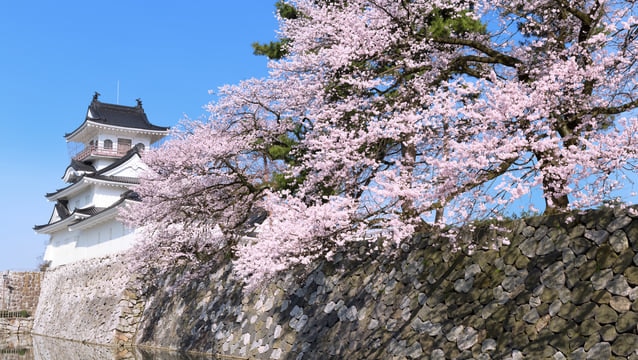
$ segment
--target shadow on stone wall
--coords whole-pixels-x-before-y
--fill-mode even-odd
[[[500,224],[497,231],[486,224],[474,232],[460,235],[476,240],[479,245],[471,254],[453,252],[445,241],[423,234],[391,255],[385,254],[362,255],[362,259],[352,260],[337,257],[335,261],[318,263],[312,272],[301,269],[285,274],[256,294],[244,295],[240,284],[231,277],[231,265],[223,261],[206,275],[176,287],[191,269],[183,268],[160,278],[146,295],[146,306],[138,329],[137,344],[255,359],[435,359],[485,359],[638,358],[638,219],[624,211],[605,210],[512,221]],[[509,240],[509,245],[493,248],[504,236]]]

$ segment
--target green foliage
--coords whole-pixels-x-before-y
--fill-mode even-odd
[[[29,353],[29,349],[25,348],[3,348],[5,349],[0,349],[0,354],[10,354],[22,356],[27,355],[25,354]]]
[[[13,311],[4,310],[0,311],[0,318],[27,318],[31,316],[31,315],[27,310]]]
[[[272,41],[266,44],[255,42],[252,44],[253,50],[254,55],[262,56],[266,56],[270,59],[280,59],[284,57],[287,53],[285,47],[287,40],[282,40],[280,41]]]
[[[288,39],[284,39],[277,41],[272,41],[268,43],[264,43],[254,42],[252,45],[254,55],[262,56],[266,56],[270,59],[276,60],[281,59],[287,55],[286,47],[288,43]],[[280,16],[285,19],[296,19],[299,15],[298,11],[294,7],[279,0],[275,5],[277,11]]]
[[[440,10],[435,10],[428,18],[427,30],[430,35],[436,37],[448,37],[454,34],[458,35],[462,34],[473,33],[483,34],[486,33],[486,25],[468,15],[468,11],[456,12],[450,9],[442,9]]]
[[[275,6],[279,15],[283,18],[286,19],[295,19],[299,17],[299,13],[296,8],[280,0],[276,2]]]

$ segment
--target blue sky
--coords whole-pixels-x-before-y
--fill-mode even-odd
[[[141,98],[150,121],[157,125],[173,126],[186,115],[193,119],[205,115],[202,106],[213,98],[207,91],[251,77],[264,77],[267,73],[265,58],[254,56],[250,44],[255,41],[266,42],[275,38],[276,23],[273,0],[220,1],[212,0],[165,1],[115,0],[101,2],[93,1],[4,1],[0,3],[0,122],[4,135],[0,145],[0,189],[3,202],[0,219],[0,270],[36,270],[49,236],[36,234],[31,227],[48,222],[53,206],[43,195],[66,185],[60,179],[70,159],[63,135],[81,124],[94,92],[101,93],[100,101],[133,106],[136,98]]]

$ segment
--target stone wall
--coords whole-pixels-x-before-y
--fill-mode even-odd
[[[8,335],[0,336],[0,359],[5,360],[34,360],[32,348],[33,349],[31,336],[14,334]]]
[[[34,321],[32,317],[27,318],[17,317],[13,317],[11,318],[0,318],[0,336],[5,336],[8,334],[28,334],[31,332]]]
[[[116,256],[87,260],[60,266],[45,272],[40,295],[40,303],[36,311],[33,329],[34,334],[44,335],[96,344],[113,344],[117,343],[118,330],[121,326],[120,322],[124,313],[129,311],[125,296],[127,285],[131,280],[131,276],[127,266],[120,254]]]
[[[16,311],[25,310],[32,314],[36,309],[38,302],[42,272],[23,272],[5,271],[0,274],[0,310]]]
[[[185,349],[255,359],[638,359],[638,219],[624,211],[600,211],[514,221],[501,225],[502,231],[493,230],[487,225],[463,236],[480,244],[471,254],[453,253],[445,243],[424,235],[404,247],[394,256],[378,255],[357,261],[338,259],[333,263],[321,263],[307,276],[290,274],[253,296],[243,296],[239,285],[230,276],[230,265],[224,265],[208,276],[191,282],[181,291],[175,292],[176,273],[160,281],[156,292],[149,294],[137,339],[139,344]],[[494,250],[493,245],[504,240],[510,243]]]
[[[450,251],[446,241],[424,233],[392,254],[367,255],[363,245],[358,260],[336,257],[335,261],[289,272],[257,294],[245,295],[240,284],[232,278],[231,264],[223,263],[208,275],[184,283],[184,275],[193,269],[180,269],[158,279],[143,297],[127,289],[130,278],[121,259],[113,260],[104,259],[48,272],[44,278],[41,303],[36,316],[36,332],[69,339],[108,344],[134,342],[138,345],[196,351],[239,358],[268,359],[638,359],[638,219],[634,212],[605,210],[507,222],[494,229],[487,224],[459,237],[479,244],[471,253]]]

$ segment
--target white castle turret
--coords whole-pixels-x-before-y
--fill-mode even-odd
[[[51,267],[89,258],[94,258],[124,251],[133,245],[133,229],[129,229],[117,219],[117,209],[127,201],[137,200],[130,188],[139,182],[138,174],[146,169],[141,157],[144,151],[168,134],[168,128],[154,125],[149,122],[139,99],[134,107],[103,103],[98,100],[99,93],[95,93],[83,123],[74,131],[65,135],[66,141],[79,144],[79,151],[73,154],[71,161],[62,178],[70,185],[46,195],[47,200],[55,202],[54,210],[47,224],[34,226],[35,231],[50,236],[43,259]]]

